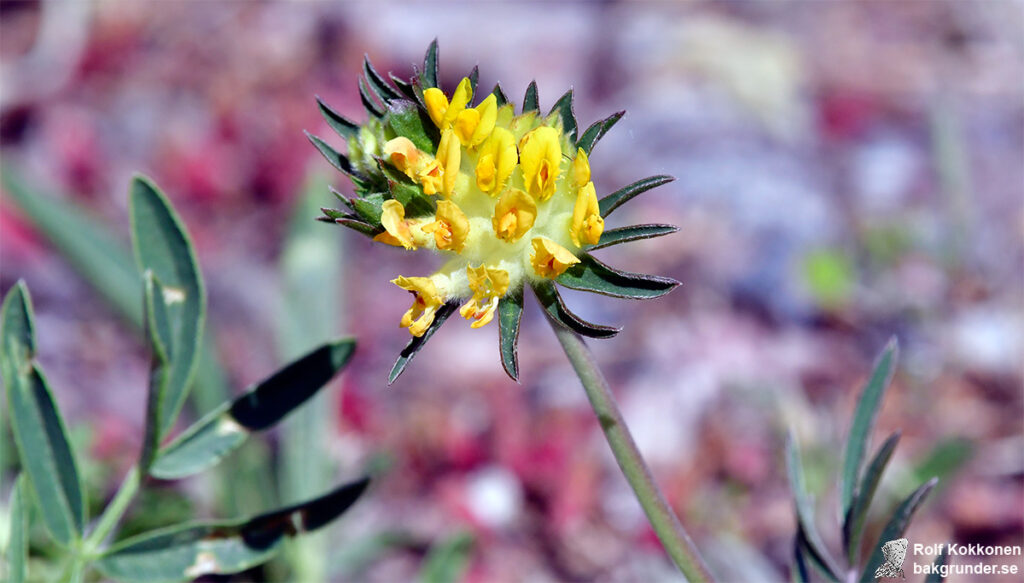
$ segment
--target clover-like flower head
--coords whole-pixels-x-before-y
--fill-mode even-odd
[[[664,295],[678,284],[669,278],[616,271],[597,260],[589,252],[610,245],[668,234],[677,229],[669,225],[641,225],[605,230],[605,219],[613,210],[636,195],[672,180],[665,175],[643,179],[599,199],[587,156],[601,137],[624,115],[622,111],[594,124],[578,136],[571,89],[562,96],[546,116],[539,111],[536,84],[531,82],[519,114],[498,85],[487,95],[478,95],[476,68],[448,95],[438,85],[436,40],[426,53],[423,69],[407,82],[392,75],[388,81],[365,60],[359,91],[370,120],[358,126],[319,101],[325,120],[347,141],[347,154],[342,154],[317,137],[309,136],[321,153],[354,183],[355,197],[336,194],[346,209],[323,209],[323,220],[345,225],[381,243],[413,251],[428,250],[447,259],[433,275],[399,276],[391,282],[413,294],[413,304],[399,322],[413,337],[389,375],[392,382],[435,330],[456,311],[476,329],[498,319],[502,364],[513,380],[518,378],[516,346],[525,286],[531,287],[551,319],[585,336],[600,338],[614,336],[620,328],[591,324],[569,312],[554,284],[619,297],[645,299]]]

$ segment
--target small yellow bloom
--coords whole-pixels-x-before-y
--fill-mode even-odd
[[[426,277],[408,277],[400,276],[390,282],[401,288],[413,293],[415,297],[412,306],[403,316],[400,322],[400,326],[408,329],[413,336],[419,337],[423,335],[432,323],[436,312],[443,302],[433,281]]]
[[[375,236],[374,241],[382,242],[390,245],[401,246],[408,250],[412,250],[416,248],[410,225],[405,219],[405,210],[403,205],[395,200],[386,200],[382,206],[381,224],[386,231]]]
[[[483,144],[475,171],[477,187],[491,196],[499,194],[503,189],[518,160],[518,156],[513,135],[510,131],[504,128],[494,128],[490,136]]]
[[[591,170],[586,152],[581,148],[579,148],[575,159],[572,166],[573,186],[577,188],[582,187],[591,181]]]
[[[604,228],[604,221],[601,216],[595,189],[593,182],[587,182],[578,192],[574,207],[570,229],[570,235],[573,242],[576,246],[581,246],[581,242],[592,245],[598,243]]]
[[[569,250],[549,239],[542,237],[536,237],[532,240],[533,252],[529,258],[536,274],[541,277],[553,279],[564,273],[566,269],[572,265],[581,262]]]
[[[417,182],[421,185],[426,195],[434,195],[441,191],[442,187],[441,168],[436,160],[430,160],[429,163],[424,165],[422,169],[418,171],[414,179]]]
[[[470,227],[468,218],[456,204],[448,200],[442,200],[437,203],[437,210],[435,216],[435,221],[423,226],[422,230],[427,233],[433,233],[437,248],[441,250],[449,250],[458,253],[462,251],[469,233]]]
[[[416,169],[420,166],[423,153],[408,138],[402,137],[397,137],[385,143],[383,150],[386,158],[393,166],[411,178],[414,178]]]
[[[428,114],[437,127],[442,130],[449,129],[453,123],[472,98],[472,88],[468,78],[463,78],[453,95],[451,103],[439,88],[428,88],[424,90],[423,95]]]
[[[451,197],[459,172],[461,161],[461,145],[459,139],[451,129],[447,129],[443,131],[439,144],[437,155],[437,160],[441,169],[442,186],[445,197]]]
[[[494,129],[497,117],[497,110],[496,97],[492,94],[475,108],[467,109],[460,112],[456,118],[453,126],[462,144],[469,148],[474,148],[486,139]]]
[[[527,192],[540,201],[545,201],[551,197],[555,190],[560,173],[561,151],[559,132],[552,127],[542,126],[528,132],[520,142],[520,161]]]
[[[474,320],[470,327],[477,328],[485,325],[491,321],[496,310],[500,299],[508,290],[510,277],[507,271],[481,265],[480,267],[474,268],[467,266],[467,274],[473,295],[469,302],[460,309],[460,313],[466,320]]]
[[[521,190],[513,188],[503,194],[496,204],[492,221],[492,225],[497,237],[510,243],[514,242],[521,238],[533,225],[537,215],[537,207],[532,197]]]

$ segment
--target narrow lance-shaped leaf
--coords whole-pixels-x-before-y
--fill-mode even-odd
[[[793,552],[793,556],[794,562],[791,573],[791,580],[795,583],[810,583],[810,576],[804,546],[800,536],[794,537]]]
[[[318,137],[307,132],[305,132],[307,137],[328,162],[337,169],[347,175],[362,179],[362,177],[355,171],[347,157],[336,150]]]
[[[942,549],[940,553],[933,562],[933,567],[931,571],[925,579],[925,583],[943,583],[946,577],[942,574],[944,568],[948,561],[948,545],[941,545]]]
[[[322,346],[282,368],[230,404],[225,404],[196,423],[161,450],[150,471],[152,475],[164,479],[176,479],[194,474],[216,463],[229,453],[240,446],[251,433],[271,427],[312,396],[330,381],[350,360],[356,345],[354,339],[342,339]]]
[[[369,83],[370,87],[383,103],[387,104],[396,99],[400,99],[401,95],[389,85],[386,79],[378,73],[371,63],[368,55],[364,54],[364,73]]]
[[[938,482],[937,478],[933,478],[918,488],[899,505],[886,525],[875,545],[874,550],[860,577],[861,583],[872,583],[875,579],[874,574],[884,560],[881,547],[886,542],[896,539],[902,538],[915,512]]]
[[[786,439],[786,463],[788,477],[796,508],[800,532],[805,540],[805,546],[810,559],[820,564],[824,573],[835,581],[841,580],[841,570],[828,553],[815,525],[813,507],[806,490],[802,465],[794,438],[791,432]]]
[[[659,224],[649,224],[645,225],[638,225],[607,230],[602,233],[598,243],[587,247],[588,251],[599,249],[623,243],[658,237],[677,232],[679,228],[673,225]]]
[[[80,538],[85,520],[84,498],[79,474],[65,425],[48,384],[36,360],[36,348],[34,319],[30,296],[24,281],[19,281],[9,291],[0,311],[0,362],[6,386],[11,426],[20,460],[36,499],[43,522],[53,539],[70,548]]]
[[[588,254],[584,253],[579,257],[580,262],[569,267],[556,281],[567,288],[593,292],[614,297],[637,299],[652,299],[666,294],[680,284],[676,281],[666,277],[618,271],[604,264]]]
[[[360,78],[358,81],[359,92],[361,101],[368,114],[374,117],[381,118],[386,112],[385,106],[378,103],[376,97],[371,94],[371,92],[364,79]]]
[[[535,111],[539,112],[539,100],[538,89],[536,81],[531,81],[525,93],[522,112],[526,113],[531,111]]]
[[[896,339],[892,337],[877,360],[871,376],[859,397],[845,451],[841,484],[841,509],[844,516],[849,510],[853,500],[855,487],[860,478],[861,468],[872,430],[880,408],[884,394],[893,376],[898,352],[898,345]]]
[[[549,281],[535,283],[532,287],[540,303],[548,316],[561,325],[566,327],[581,335],[594,338],[609,338],[619,333],[622,328],[609,326],[593,324],[582,319],[573,313],[565,306],[564,302],[553,283]]]
[[[498,304],[499,345],[503,367],[508,375],[514,380],[518,381],[518,339],[523,308],[523,287],[509,292]]]
[[[577,123],[573,107],[573,91],[570,89],[558,99],[552,108],[552,113],[557,112],[562,122],[563,132],[569,135],[570,142],[575,142],[577,135]]]
[[[856,563],[861,537],[870,506],[881,480],[882,475],[900,439],[899,431],[891,435],[883,444],[870,463],[858,488],[849,511],[845,517],[843,525],[844,542],[847,547],[847,556],[851,564]]]
[[[826,558],[817,552],[813,544],[809,542],[807,534],[799,523],[798,519],[796,542],[807,565],[811,566],[820,574],[828,580],[834,583],[840,583],[838,576],[832,571],[833,567],[828,564]]]
[[[594,123],[585,130],[577,142],[577,147],[581,148],[589,155],[597,143],[624,115],[626,111],[619,111],[605,119]]]
[[[434,39],[428,47],[424,57],[423,70],[420,77],[422,88],[438,87],[438,46],[437,39]]]
[[[142,452],[140,458],[140,469],[144,474],[151,465],[159,445],[161,412],[166,398],[166,391],[170,377],[173,351],[173,338],[165,301],[165,290],[150,270],[144,272],[144,305],[146,321],[146,331],[152,353],[147,401],[147,410]]]
[[[468,533],[457,533],[432,548],[424,560],[424,565],[417,579],[422,583],[447,583],[460,581],[468,565],[474,542],[473,536]]]
[[[245,520],[182,524],[140,535],[119,543],[104,553],[95,565],[107,577],[125,582],[167,583],[190,580],[209,574],[229,574],[243,571],[270,559],[279,548],[284,539],[321,528],[345,512],[366,490],[368,478],[343,486],[322,497]]]
[[[203,328],[206,299],[202,278],[191,242],[180,220],[165,197],[149,179],[138,176],[131,182],[130,205],[133,248],[140,271],[150,270],[163,286],[164,299],[173,340],[174,353],[170,365],[170,373],[161,406],[160,437],[170,431],[186,398],[197,363]]]
[[[676,180],[675,178],[665,175],[659,175],[650,177],[640,180],[614,192],[604,197],[599,200],[599,209],[602,217],[606,217],[613,211],[636,196],[657,187]]]
[[[449,302],[440,307],[435,314],[433,321],[422,336],[412,338],[401,352],[389,375],[388,384],[393,384],[406,368],[408,364],[423,347],[429,339],[454,312],[458,309],[459,305],[457,302]]]
[[[349,120],[337,112],[329,106],[318,96],[315,97],[322,116],[331,128],[341,137],[347,140],[358,137],[359,129],[359,125]]]
[[[10,583],[21,583],[27,580],[28,574],[28,547],[29,525],[28,501],[24,475],[19,475],[15,481],[11,494],[9,507],[10,519],[10,527],[8,532],[6,553],[7,573]]]

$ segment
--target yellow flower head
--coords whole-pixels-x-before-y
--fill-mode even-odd
[[[502,361],[511,376],[517,376],[515,360],[506,349],[514,346],[525,287],[533,288],[550,318],[582,334],[605,338],[615,329],[589,324],[567,311],[554,284],[620,297],[649,298],[664,294],[676,284],[670,279],[616,271],[589,255],[594,248],[671,233],[675,228],[653,224],[604,233],[606,215],[634,195],[670,180],[666,177],[651,177],[600,199],[588,159],[593,146],[623,114],[616,114],[578,133],[572,110],[572,91],[560,98],[546,116],[536,109],[535,86],[528,90],[527,108],[518,114],[500,87],[474,101],[476,75],[464,78],[450,95],[437,86],[436,45],[432,45],[419,78],[384,91],[378,78],[364,84],[387,108],[368,108],[372,118],[360,127],[325,108],[330,124],[346,137],[349,151],[342,155],[317,138],[312,141],[333,164],[352,178],[357,197],[343,200],[346,209],[325,209],[326,219],[346,225],[380,242],[410,250],[425,249],[442,254],[447,261],[429,277],[398,277],[393,283],[415,294],[414,304],[400,320],[414,337],[426,338],[457,309],[476,329],[496,320],[503,340]],[[407,358],[391,374],[396,377]]]

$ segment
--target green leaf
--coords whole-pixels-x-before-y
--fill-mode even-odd
[[[533,111],[539,112],[539,102],[538,89],[536,81],[531,81],[525,93],[522,113]]]
[[[810,583],[810,576],[807,561],[808,560],[804,550],[804,545],[801,531],[794,539],[793,549],[794,555],[794,563],[790,579],[796,583]]]
[[[150,470],[152,475],[162,479],[176,479],[192,475],[216,463],[229,453],[240,446],[252,432],[265,430],[274,425],[327,384],[349,361],[357,343],[352,339],[342,339],[322,346],[282,368],[230,404],[215,410],[189,428],[162,450]]]
[[[166,391],[170,378],[174,342],[165,300],[165,290],[150,270],[145,270],[144,275],[144,305],[146,313],[146,330],[152,353],[149,384],[147,398],[147,410],[142,452],[140,458],[140,471],[145,473],[151,464],[159,446],[161,413],[166,399]]]
[[[938,482],[937,478],[932,478],[918,488],[899,505],[886,525],[875,545],[874,550],[860,577],[861,583],[870,583],[875,580],[874,573],[884,560],[881,548],[884,543],[895,539],[902,538],[915,512]]]
[[[499,108],[508,103],[509,103],[509,99],[501,87],[500,83],[496,83],[491,93],[496,96],[496,104]]]
[[[384,104],[388,104],[390,101],[401,98],[401,95],[389,85],[387,81],[373,67],[368,55],[364,53],[364,73],[370,88],[374,93]]]
[[[207,574],[228,574],[240,572],[266,561],[277,551],[285,538],[316,530],[330,522],[347,510],[364,492],[368,484],[368,478],[343,486],[322,497],[245,520],[183,524],[140,535],[126,540],[106,551],[95,565],[107,577],[126,582],[171,582],[191,580]]]
[[[841,503],[842,515],[846,515],[852,505],[855,487],[859,480],[862,463],[871,433],[886,390],[892,378],[898,353],[898,345],[896,339],[892,337],[877,360],[870,379],[864,388],[858,401],[845,451],[841,487]]]
[[[925,583],[943,583],[945,577],[941,574],[942,568],[948,563],[948,545],[942,545],[942,550],[933,563],[933,568],[929,574],[925,577]]]
[[[659,175],[646,178],[633,183],[606,196],[599,200],[599,208],[602,217],[606,217],[613,211],[620,206],[636,196],[659,186],[666,184],[675,180],[675,178],[665,175]]]
[[[402,94],[411,101],[419,103],[419,99],[412,83],[406,81],[398,77],[391,73],[389,73],[389,77],[401,94]]]
[[[161,405],[160,437],[170,431],[187,396],[193,374],[196,368],[205,314],[205,290],[192,245],[180,220],[165,197],[149,179],[137,175],[131,184],[130,205],[133,247],[140,271],[150,270],[163,286],[168,318],[173,334],[174,355],[170,365],[170,376]]]
[[[390,106],[387,120],[389,125],[396,135],[406,137],[419,149],[426,152],[434,152],[440,139],[440,135],[436,127],[430,119],[426,111],[418,107],[414,103],[404,100],[394,101]]]
[[[578,317],[566,307],[554,284],[550,281],[544,281],[533,284],[533,289],[538,299],[548,316],[560,324],[581,335],[594,338],[611,338],[620,332],[622,328],[593,324]]]
[[[307,137],[330,164],[340,171],[347,175],[361,180],[364,179],[359,173],[355,171],[347,157],[340,153],[330,146],[320,138],[311,134],[307,131],[305,133]]]
[[[796,508],[799,530],[798,536],[803,538],[803,545],[810,559],[819,565],[821,569],[831,580],[840,581],[842,572],[828,553],[827,549],[818,533],[814,520],[813,505],[806,490],[803,469],[793,434],[787,435],[786,448],[786,457],[787,473]]]
[[[382,208],[385,199],[383,193],[372,193],[359,198],[352,199],[353,206],[358,214],[362,217],[365,222],[375,226],[381,224]]]
[[[594,123],[586,129],[577,142],[577,147],[582,149],[589,155],[597,143],[624,115],[626,111],[619,111],[605,119]]]
[[[355,123],[342,116],[329,106],[318,96],[316,98],[321,114],[332,129],[345,140],[358,138],[359,126]]]
[[[580,262],[569,267],[556,281],[560,284],[571,289],[594,292],[615,297],[638,299],[652,299],[666,294],[680,284],[676,281],[665,277],[619,271],[609,267],[588,254],[584,253],[579,257]]]
[[[337,219],[334,222],[340,225],[347,227],[371,238],[375,236],[385,229],[368,224],[356,217],[345,217],[347,218]]]
[[[460,580],[469,564],[470,554],[474,545],[474,539],[471,533],[461,532],[448,538],[432,548],[425,558],[423,567],[417,579],[422,583],[453,583]]]
[[[389,375],[388,382],[389,385],[393,384],[404,371],[408,364],[425,345],[429,339],[441,326],[459,307],[459,303],[455,302],[449,302],[440,307],[435,314],[433,321],[422,336],[412,338],[401,352]]]
[[[679,230],[676,226],[664,224],[645,224],[618,228],[604,231],[601,236],[598,243],[587,247],[587,251],[591,251],[623,243],[663,236],[676,232]]]
[[[521,319],[523,308],[523,288],[509,292],[499,302],[497,311],[499,326],[499,345],[503,367],[508,375],[514,380],[518,381],[518,350],[517,346]]]
[[[8,293],[2,305],[0,328],[0,364],[6,385],[10,422],[20,460],[36,498],[43,522],[54,540],[67,547],[73,546],[80,538],[85,520],[84,498],[80,477],[65,425],[42,371],[36,361],[36,344],[34,330],[34,319],[30,295],[24,281],[19,281]]]
[[[573,107],[573,91],[570,89],[558,99],[552,108],[551,113],[558,112],[560,118],[562,122],[563,132],[569,135],[571,143],[576,141],[577,135],[577,123]]]
[[[425,54],[423,66],[423,70],[420,77],[422,88],[438,88],[438,43],[436,37],[429,46]]]
[[[872,459],[854,496],[853,502],[844,520],[843,527],[844,542],[847,548],[847,555],[850,563],[854,564],[857,560],[861,537],[870,506],[884,471],[900,439],[900,433],[896,432],[887,439]]]
[[[479,70],[478,66],[474,66],[467,77],[465,77],[469,80],[471,91],[471,96],[476,99],[476,91],[478,83],[479,77]],[[482,100],[476,100],[478,102]]]
[[[10,583],[21,583],[27,580],[28,562],[29,512],[25,477],[19,474],[15,481],[11,494],[9,509],[10,517],[10,526],[7,541],[6,555],[7,569],[6,573]]]
[[[370,116],[377,118],[383,117],[386,112],[385,106],[378,103],[376,99],[371,93],[366,81],[361,77],[358,81],[359,92],[361,101],[364,107]]]

